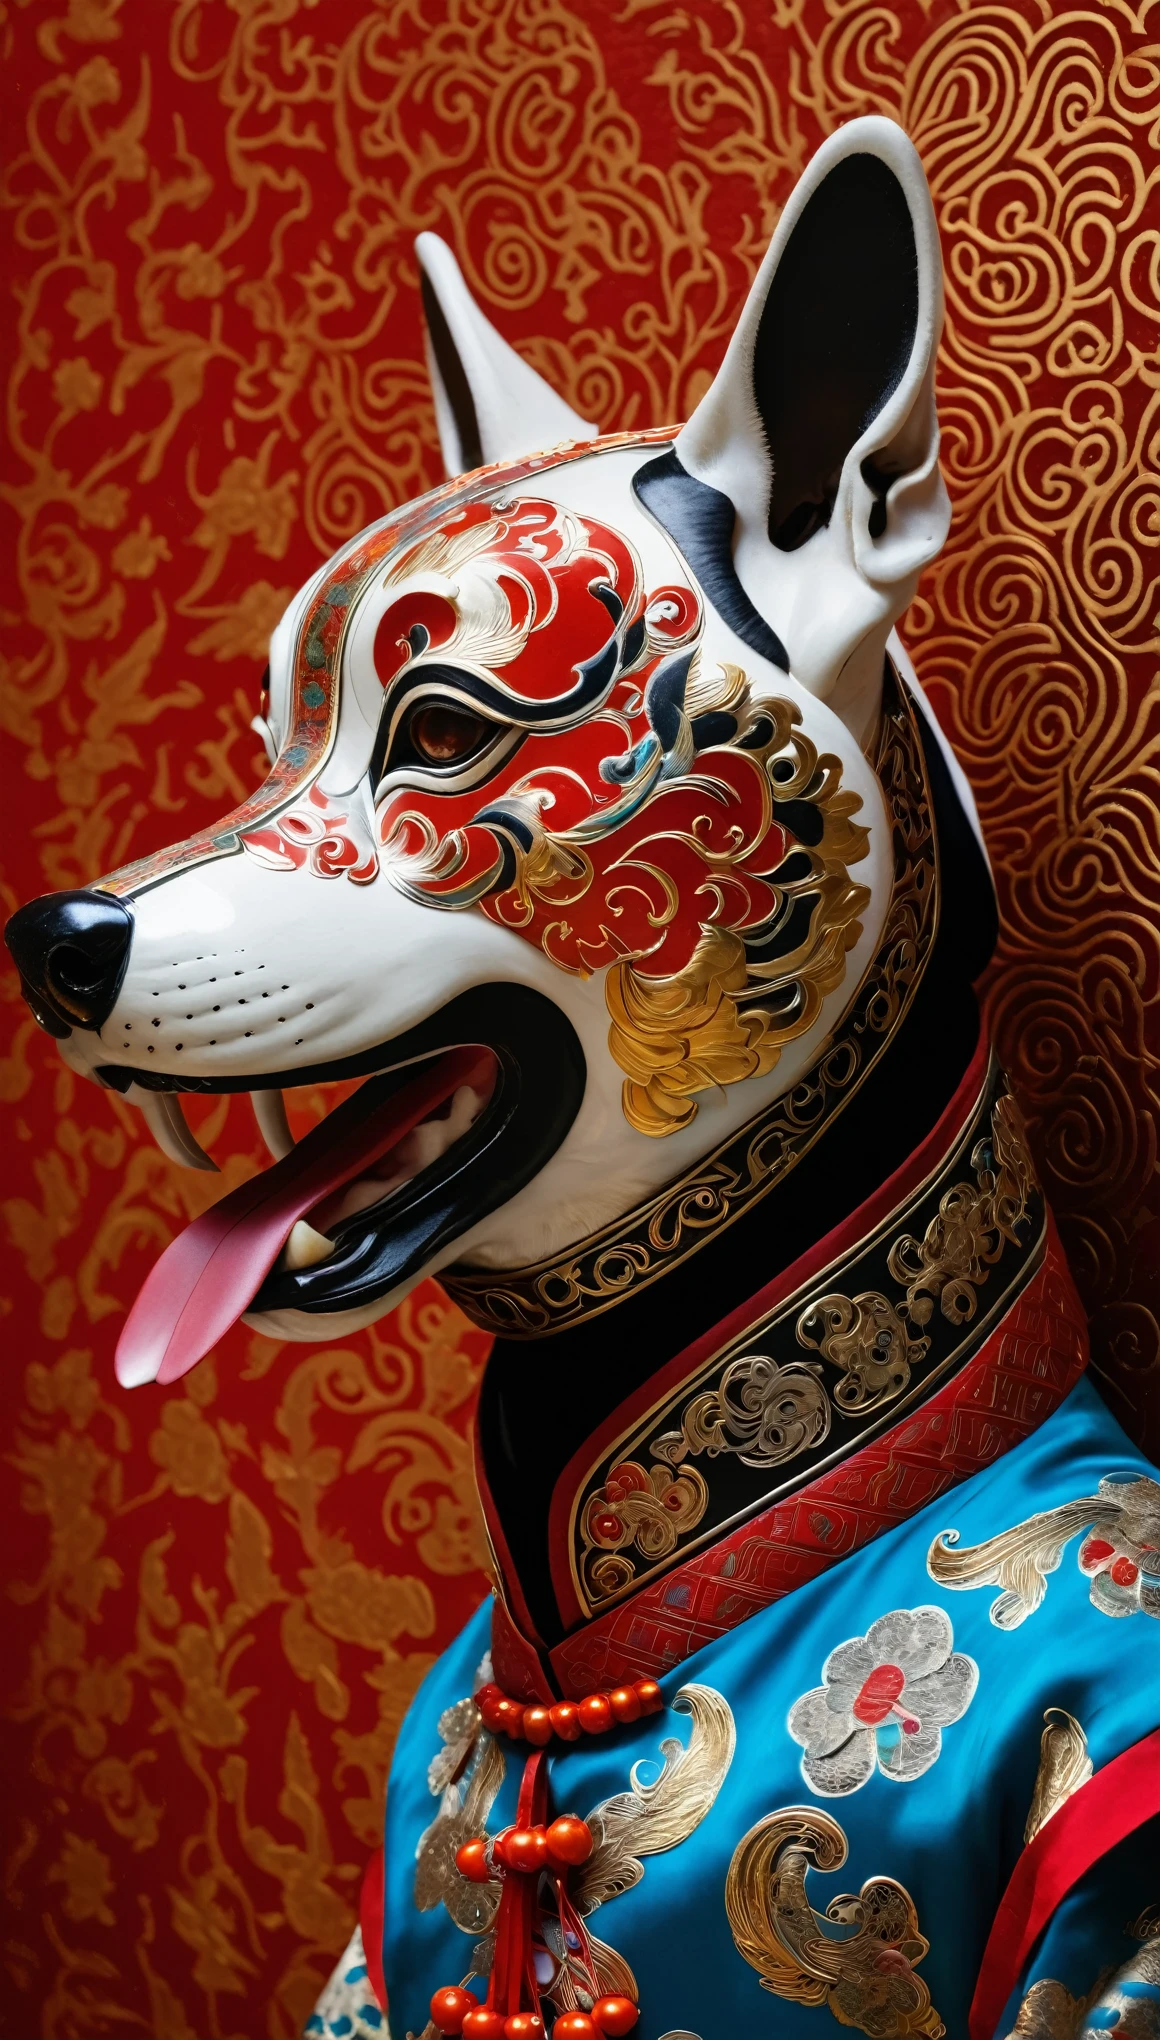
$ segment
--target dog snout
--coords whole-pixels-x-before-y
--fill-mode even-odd
[[[133,933],[133,915],[112,895],[80,889],[46,895],[22,907],[9,919],[4,937],[21,977],[24,995],[39,1025],[60,1039],[68,1035],[74,1026],[96,1032],[111,1013],[124,977]]]

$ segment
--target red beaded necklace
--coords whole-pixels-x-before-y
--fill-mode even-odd
[[[544,2040],[545,2022],[535,1963],[535,1942],[541,1938],[541,1880],[551,1881],[564,1945],[574,1952],[591,1988],[576,1993],[590,2008],[566,2011],[553,2021],[553,2040],[619,2040],[635,2027],[640,2013],[632,1997],[602,1993],[586,1930],[568,1895],[568,1871],[588,1860],[594,1845],[590,1828],[574,1814],[564,1814],[549,1822],[546,1746],[553,1740],[575,1743],[583,1734],[599,1735],[664,1708],[663,1696],[656,1680],[644,1679],[628,1685],[549,1705],[519,1703],[489,1683],[474,1696],[484,1728],[532,1744],[521,1782],[515,1825],[494,1838],[471,1837],[457,1850],[456,1865],[460,1875],[476,1883],[502,1882],[494,1956],[485,2004],[463,1986],[446,1986],[431,1997],[430,2018],[440,2034],[471,2040]]]

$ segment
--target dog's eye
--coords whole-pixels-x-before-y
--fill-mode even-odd
[[[494,733],[495,725],[481,717],[448,705],[434,705],[418,709],[411,717],[409,727],[410,740],[418,756],[431,764],[443,765],[460,761],[477,749],[488,735]]]

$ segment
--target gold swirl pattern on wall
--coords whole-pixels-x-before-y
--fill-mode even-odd
[[[5,676],[10,778],[5,904],[91,877],[214,820],[258,775],[249,725],[268,632],[291,593],[340,539],[438,479],[411,238],[428,226],[447,236],[486,312],[579,412],[609,430],[681,419],[706,387],[792,179],[826,131],[869,110],[901,119],[927,164],[943,236],[949,298],[939,391],[955,527],[907,619],[906,638],[975,787],[1001,887],[1004,931],[989,1007],[1094,1324],[1097,1363],[1131,1429],[1160,1423],[1160,1194],[1157,1183],[1160,980],[1160,693],[1156,683],[1159,232],[1155,224],[1160,63],[1144,6],[779,0],[763,11],[729,0],[405,0],[190,0],[131,10],[120,0],[30,0],[2,17],[12,102],[5,198],[13,332],[2,506],[16,561]],[[463,1431],[484,1343],[427,1288],[379,1332],[304,1359],[236,1331],[180,1392],[125,1400],[110,1387],[115,1326],[151,1258],[207,1190],[145,1145],[135,1114],[67,1076],[8,981],[1,1081],[16,1138],[4,1216],[9,1351],[25,1362],[16,1487],[6,1491],[15,1573],[10,1774],[18,1783],[6,1890],[16,1910],[8,1980],[25,2029],[64,2040],[126,2025],[171,2040],[293,2036],[349,1929],[394,1727],[423,1668],[481,1592]],[[224,1189],[258,1166],[243,1108],[206,1100],[198,1130],[226,1161]]]

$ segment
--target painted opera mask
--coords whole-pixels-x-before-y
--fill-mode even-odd
[[[272,761],[265,785],[212,831],[19,913],[9,935],[33,1008],[73,1068],[128,1096],[175,1159],[210,1168],[181,1114],[182,1093],[249,1090],[274,1160],[175,1241],[128,1322],[118,1361],[123,1381],[177,1377],[239,1316],[281,1338],[328,1339],[388,1311],[419,1276],[452,1266],[471,1284],[560,1252],[672,1182],[833,1057],[851,1056],[906,994],[924,939],[923,873],[899,857],[899,789],[914,765],[917,698],[891,630],[948,527],[931,386],[942,304],[936,232],[919,160],[898,127],[877,118],[849,124],[821,148],[786,209],[716,381],[687,427],[595,437],[502,341],[474,306],[443,243],[421,238],[436,401],[450,482],[350,540],[303,588],[274,633],[262,729]],[[283,1085],[359,1077],[364,1086],[294,1148],[280,1103]]]

